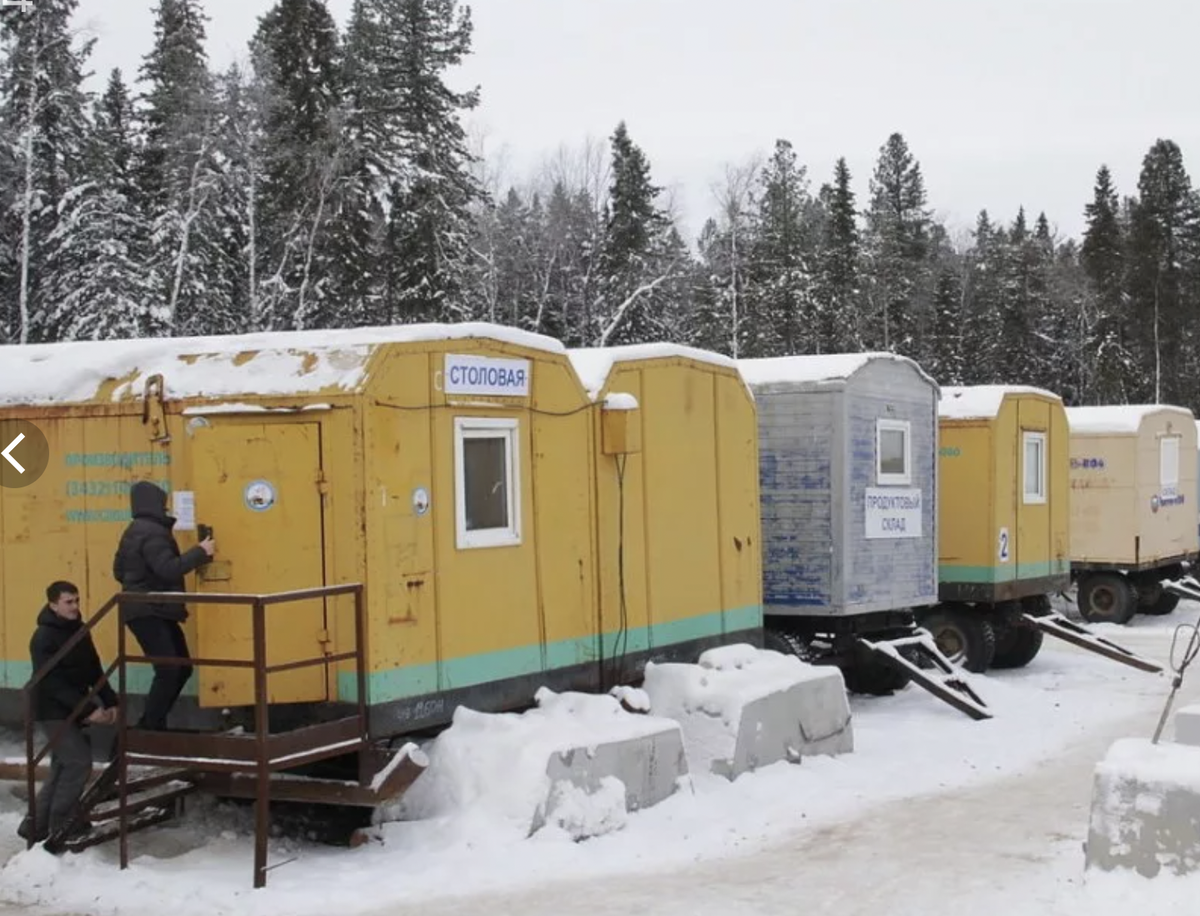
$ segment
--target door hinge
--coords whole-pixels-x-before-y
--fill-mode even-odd
[[[323,469],[317,471],[316,482],[318,492],[323,496],[327,495],[329,491],[329,484],[327,478],[325,477]]]
[[[325,647],[326,647],[332,642],[328,629],[322,629],[318,631],[317,638],[318,643]]]

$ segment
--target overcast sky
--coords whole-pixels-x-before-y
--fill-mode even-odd
[[[923,167],[931,206],[955,228],[970,226],[981,207],[1007,222],[1023,202],[1032,217],[1041,209],[1063,234],[1079,234],[1097,166],[1107,161],[1122,193],[1134,193],[1142,156],[1158,136],[1179,142],[1192,176],[1200,178],[1200,52],[1200,4],[1193,0],[476,0],[474,53],[454,81],[482,86],[482,106],[469,116],[518,182],[560,144],[607,137],[621,117],[650,158],[655,181],[676,188],[687,227],[694,231],[712,208],[710,188],[727,164],[770,149],[779,136],[792,141],[816,188],[827,179],[839,154],[847,157],[862,205],[877,151],[891,131],[901,130]],[[99,74],[118,65],[132,74],[152,42],[153,0],[81,0],[80,23],[91,26],[99,40],[91,63]],[[246,41],[273,0],[207,0],[209,57],[217,69],[244,55]],[[344,26],[352,0],[326,0],[333,15]]]

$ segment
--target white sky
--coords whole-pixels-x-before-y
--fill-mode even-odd
[[[1195,90],[1200,84],[1200,3],[1188,0],[474,0],[474,54],[458,79],[482,86],[482,105],[469,118],[519,182],[560,144],[607,137],[621,117],[651,160],[654,180],[675,188],[687,228],[694,233],[713,207],[710,188],[727,164],[770,149],[778,136],[792,140],[815,188],[828,179],[837,156],[846,155],[862,205],[877,152],[889,133],[900,129],[923,166],[931,206],[955,229],[972,225],[980,207],[1008,222],[1024,202],[1031,219],[1042,209],[1063,234],[1079,234],[1097,166],[1107,161],[1122,193],[1134,193],[1142,157],[1158,136],[1179,142],[1193,178],[1200,178],[1200,123]],[[131,77],[152,41],[152,0],[80,0],[80,23],[92,26],[99,40],[91,63],[99,75],[118,65]],[[271,0],[206,0],[210,62],[220,69],[240,55]],[[344,26],[352,0],[326,0],[332,13]]]

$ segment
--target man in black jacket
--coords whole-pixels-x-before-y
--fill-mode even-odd
[[[151,482],[139,481],[132,486],[130,495],[132,520],[123,534],[114,557],[113,574],[125,592],[185,592],[184,576],[208,562],[216,551],[211,537],[181,555],[172,531],[176,521],[166,511],[167,495],[161,488]],[[187,608],[182,602],[128,605],[123,609],[129,627],[147,657],[190,659],[190,655],[181,623],[187,619]],[[153,680],[137,727],[152,730],[166,730],[168,714],[192,673],[191,665],[155,665]]]
[[[111,686],[106,682],[96,693],[77,719],[68,724],[51,752],[51,766],[48,780],[36,797],[36,840],[40,842],[68,824],[89,778],[92,767],[92,747],[83,725],[110,724],[115,720],[117,697]],[[102,677],[103,670],[90,633],[85,633],[34,688],[34,715],[49,740],[59,731],[74,710]],[[31,662],[36,673],[82,628],[79,590],[70,582],[56,581],[46,589],[47,604],[37,616],[37,626],[30,643]],[[19,835],[28,839],[30,826],[26,817],[18,828]],[[89,826],[82,820],[75,830],[85,832]]]

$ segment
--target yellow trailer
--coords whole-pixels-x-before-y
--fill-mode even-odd
[[[1085,621],[1125,623],[1137,613],[1168,614],[1178,605],[1179,595],[1163,589],[1162,580],[1179,580],[1200,551],[1200,533],[1196,523],[1197,481],[1197,434],[1194,416],[1187,408],[1167,405],[1119,405],[1071,408],[1067,411],[1071,438],[1070,477],[1072,491],[1070,541],[1072,572],[1078,587],[1077,603]]]
[[[46,583],[62,577],[77,582],[94,609],[118,589],[110,573],[114,548],[128,516],[131,482],[152,479],[170,492],[182,548],[195,544],[198,524],[213,526],[218,556],[188,582],[198,592],[266,593],[360,581],[366,584],[367,697],[372,734],[389,735],[448,722],[456,705],[496,711],[528,704],[537,688],[604,688],[612,671],[632,677],[647,658],[691,658],[707,647],[760,635],[756,456],[735,434],[755,427],[754,407],[732,366],[681,358],[614,373],[602,393],[588,394],[562,345],[552,339],[490,325],[459,324],[181,339],[75,343],[6,348],[0,371],[0,420],[31,420],[50,443],[50,466],[33,486],[0,490],[0,685],[6,721],[19,721],[15,695],[30,675],[27,644]],[[270,607],[266,637],[269,664],[353,650],[355,627],[342,598],[325,597]],[[251,658],[252,635],[246,606],[192,605],[185,632],[197,658]],[[198,667],[180,706],[183,722],[204,727],[254,702],[247,670]],[[310,704],[357,702],[356,677],[346,662],[326,679],[320,666],[271,675],[270,700],[306,717]],[[101,655],[111,659],[117,645],[111,617],[96,633]],[[150,673],[132,665],[130,689],[144,692]]]
[[[972,670],[1027,665],[1041,647],[1041,631],[1019,624],[1023,613],[1048,610],[1048,594],[1066,589],[1070,583],[1069,530],[1069,446],[1066,413],[1059,395],[1033,387],[991,385],[943,388],[939,405],[939,605],[918,614],[918,621],[932,632],[942,651]]]

